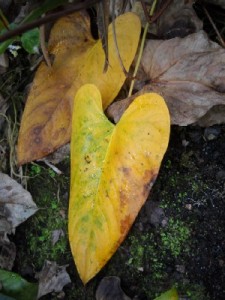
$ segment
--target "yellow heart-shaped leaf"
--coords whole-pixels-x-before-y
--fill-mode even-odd
[[[43,62],[36,73],[33,83],[22,118],[18,143],[18,165],[44,157],[69,141],[71,134],[71,122],[73,103],[74,97],[79,87],[86,83],[93,83],[99,88],[102,95],[103,103],[105,109],[116,97],[124,82],[125,76],[121,67],[113,37],[112,25],[109,26],[108,35],[109,64],[107,72],[103,73],[105,61],[105,56],[100,39],[96,41],[91,37],[89,19],[84,13],[76,13],[60,19],[52,29],[49,45],[49,52],[54,55],[54,61],[51,69]],[[134,58],[137,49],[141,27],[139,19],[134,13],[127,13],[118,17],[115,21],[116,32],[119,52],[126,70],[128,70]]]
[[[72,251],[78,271],[83,282],[88,282],[105,264],[110,258],[124,239],[144,202],[157,176],[162,159],[168,145],[170,126],[170,121],[167,107],[162,97],[154,93],[145,94],[136,98],[124,114],[116,126],[107,119],[103,112],[101,94],[95,85],[85,85],[78,90],[75,99],[71,144],[71,185],[69,211],[69,238]]]

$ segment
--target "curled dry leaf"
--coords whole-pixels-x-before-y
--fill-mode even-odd
[[[97,289],[96,294],[96,300],[131,300],[131,298],[126,295],[123,291],[121,287],[121,281],[119,277],[114,276],[110,276],[102,279]]]
[[[33,202],[31,194],[27,191],[18,183],[7,175],[0,172],[0,212],[1,210],[0,219],[0,234],[9,234],[14,232],[16,227],[26,220],[28,218],[34,214],[38,209],[35,203]]]
[[[63,230],[61,229],[57,229],[53,231],[52,232],[52,246],[53,246],[58,242],[60,238],[65,236],[65,234]]]
[[[122,70],[113,39],[112,26],[109,26],[108,37],[109,66],[107,72],[103,73],[105,61],[105,57],[100,40],[96,41],[92,38],[90,31],[90,24],[88,16],[83,13],[76,13],[59,20],[52,29],[49,44],[49,52],[55,56],[52,68],[47,67],[45,63],[41,64],[36,74],[26,105],[23,115],[19,134],[18,147],[18,164],[21,164],[44,157],[69,141],[71,133],[71,109],[73,106],[74,97],[79,87],[86,83],[94,83],[100,89],[102,96],[104,109],[114,100],[125,80],[125,75]],[[119,50],[124,66],[128,70],[134,58],[138,44],[141,26],[138,17],[132,13],[127,13],[118,17],[115,22],[118,46]]]
[[[197,124],[203,127],[205,127],[212,126],[212,125],[225,123],[225,105],[216,105],[218,106],[213,106],[203,117],[198,120]]]
[[[87,283],[108,261],[124,239],[146,199],[159,171],[160,164],[168,145],[170,126],[169,114],[163,98],[154,93],[146,94],[136,98],[124,114],[116,126],[111,123],[103,113],[101,95],[96,86],[92,85],[84,85],[77,93],[75,101],[71,145],[71,184],[69,210],[69,237],[72,253],[79,273],[83,283]]]
[[[150,91],[156,92],[162,95],[167,103],[170,113],[172,124],[176,124],[183,126],[191,124],[196,122],[215,106],[221,105],[225,106],[225,50],[215,43],[209,40],[205,32],[201,31],[190,35],[184,38],[176,38],[168,40],[152,40],[147,42],[141,62],[141,80],[138,85],[141,90],[137,93],[140,94]],[[118,121],[122,113],[129,105],[133,99],[131,98],[112,104],[108,111],[111,118]],[[149,79],[150,84],[143,86]],[[213,125],[211,121],[210,125]]]
[[[66,270],[66,266],[59,266],[54,262],[49,261],[45,261],[44,265],[41,271],[36,276],[39,280],[38,295],[38,299],[43,296],[49,293],[55,292],[58,293],[62,291],[63,287],[71,282],[70,278]]]

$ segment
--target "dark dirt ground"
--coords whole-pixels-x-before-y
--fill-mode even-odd
[[[28,176],[28,188],[40,210],[26,222],[17,228],[16,235],[9,238],[16,243],[17,251],[16,259],[13,271],[17,272],[30,281],[35,281],[35,273],[41,269],[46,259],[55,261],[60,265],[64,264],[68,265],[67,270],[71,277],[72,283],[64,287],[65,294],[53,294],[45,296],[40,299],[66,299],[70,300],[95,299],[95,291],[102,278],[113,275],[120,277],[123,290],[131,299],[150,300],[173,286],[177,287],[181,299],[200,300],[225,300],[225,124],[208,128],[201,128],[197,126],[180,127],[172,126],[170,143],[157,180],[146,202],[125,241],[102,271],[84,288],[76,271],[69,247],[67,233],[67,214],[69,190],[69,157],[57,166],[65,173],[59,176],[42,163],[34,164],[29,164],[24,167],[24,174]],[[0,77],[0,91],[5,98],[10,99],[10,103],[7,115],[12,117],[13,121],[19,122],[25,99],[25,88],[31,81],[30,67],[36,60],[35,56],[26,56],[21,49],[18,59],[11,58],[10,70]],[[10,148],[6,141],[3,154],[0,161],[1,170],[10,173],[8,152]],[[52,241],[52,232],[57,229],[62,229],[65,235],[60,237],[59,241],[53,246]],[[18,128],[14,128],[11,137],[16,138]],[[5,133],[1,132],[0,140],[5,141]],[[7,122],[8,127],[12,126]]]
[[[28,278],[32,278],[34,272],[40,269],[45,259],[55,259],[60,264],[69,264],[68,270],[73,282],[65,288],[65,299],[94,299],[95,290],[101,279],[105,276],[117,276],[121,278],[123,290],[133,299],[153,299],[157,295],[175,285],[183,299],[201,300],[206,299],[225,299],[225,207],[224,203],[225,191],[225,125],[205,129],[193,126],[187,127],[172,127],[171,140],[157,180],[128,237],[110,261],[97,277],[90,282],[84,289],[75,269],[66,237],[61,246],[51,246],[51,236],[44,233],[44,229],[50,232],[60,226],[66,230],[66,219],[61,218],[58,225],[53,214],[57,210],[66,212],[68,203],[69,171],[65,169],[64,180],[49,176],[49,182],[46,178],[45,170],[34,178],[29,180],[29,188],[39,208],[45,205],[47,209],[39,211],[36,215],[18,228],[15,240],[17,247],[17,258],[14,270]],[[50,199],[56,198],[56,186],[60,187],[59,198],[60,203],[55,206],[53,200],[48,203],[43,204],[43,191],[48,190],[48,196],[44,195]],[[54,296],[47,296],[42,299],[58,299]],[[53,184],[53,191],[49,190],[50,183]],[[66,166],[61,164],[61,168]],[[53,216],[53,226],[51,220]]]

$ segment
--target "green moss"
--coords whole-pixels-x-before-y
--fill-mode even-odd
[[[138,282],[141,290],[145,293],[148,298],[153,298],[160,294],[164,290],[160,288],[160,283],[168,279],[168,275],[166,271],[166,264],[163,258],[164,254],[160,250],[159,252],[157,241],[155,241],[155,236],[154,232],[144,233],[141,235],[134,232],[128,237],[127,243],[129,243],[129,258],[126,263],[127,267],[126,269],[127,273],[131,277],[135,278]],[[145,274],[146,270],[150,275],[146,277]]]
[[[175,258],[179,256],[183,250],[188,251],[189,247],[190,231],[189,229],[182,221],[171,218],[168,223],[168,225],[166,228],[162,228],[160,234],[162,245],[166,251],[168,249]]]
[[[34,200],[40,210],[26,222],[20,229],[26,237],[26,244],[20,245],[19,243],[20,251],[17,252],[22,256],[20,260],[34,266],[36,270],[42,268],[45,259],[55,261],[59,264],[61,263],[69,263],[67,258],[71,257],[67,233],[67,215],[68,199],[62,195],[69,189],[69,181],[67,176],[58,175],[51,169],[40,166],[37,164],[32,164],[29,169],[29,175],[32,176],[28,182],[28,188],[32,195]],[[53,245],[53,235],[55,230],[60,230],[60,236],[57,242]]]
[[[199,284],[196,284],[186,283],[184,284],[176,284],[177,289],[179,290],[180,294],[186,295],[190,300],[210,300],[209,296],[206,291],[204,286]]]

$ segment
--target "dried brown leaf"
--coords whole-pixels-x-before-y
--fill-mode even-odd
[[[189,35],[184,38],[176,38],[168,40],[152,40],[147,42],[141,62],[141,70],[138,76],[141,80],[137,84],[138,89],[143,86],[146,81],[150,81],[150,84],[144,86],[137,94],[145,93],[151,91],[161,94],[167,103],[170,112],[172,124],[177,124],[183,126],[197,122],[201,118],[212,108],[219,105],[225,106],[225,50],[216,43],[210,41],[204,31]],[[117,122],[123,112],[133,99],[126,99],[121,102],[117,102],[108,109],[108,115]],[[220,121],[215,119],[215,123],[210,122],[210,126]],[[205,127],[208,124],[204,123]]]
[[[18,183],[7,175],[0,172],[0,230],[0,234],[9,234],[14,232],[16,227],[23,222],[37,211],[37,205],[33,202],[31,194],[27,191]]]
[[[110,276],[108,277],[104,277],[101,281],[97,289],[96,294],[96,300],[131,300],[131,298],[126,295],[123,291],[120,284],[121,284],[121,281],[119,277],[114,276]]]
[[[203,127],[206,127],[211,126],[215,124],[220,124],[225,123],[225,106],[223,105],[218,105],[213,107],[203,116],[203,117],[198,120],[197,124]]]
[[[71,282],[70,278],[66,270],[66,266],[59,266],[54,262],[49,261],[45,261],[44,265],[40,273],[38,273],[36,277],[39,279],[38,299],[44,295],[48,294],[49,293],[54,292],[58,293],[62,291],[63,287],[67,284]]]

